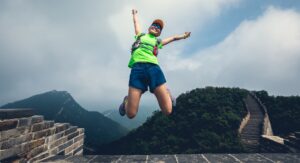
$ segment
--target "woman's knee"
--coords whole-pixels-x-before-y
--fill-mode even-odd
[[[161,108],[162,112],[166,115],[170,115],[172,112],[172,106],[166,106],[168,107]]]
[[[126,114],[129,119],[133,119],[136,115],[136,113],[128,113]]]
[[[128,102],[126,106],[126,113],[127,117],[131,119],[135,117],[138,111],[139,103],[141,95],[141,91],[137,89],[133,88],[130,87],[129,91]]]
[[[130,119],[132,119],[136,116],[137,112],[138,111],[134,111],[137,109],[132,109],[128,108],[128,110],[126,112],[127,117]]]

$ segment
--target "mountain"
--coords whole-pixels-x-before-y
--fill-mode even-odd
[[[231,152],[240,152],[244,150],[240,142],[240,139],[238,135],[238,129],[243,118],[246,116],[247,112],[243,101],[248,94],[247,90],[236,88],[223,88],[208,87],[200,89],[195,89],[189,92],[181,94],[177,99],[177,104],[171,115],[167,116],[163,115],[160,111],[155,112],[153,116],[146,121],[141,127],[133,130],[127,135],[118,140],[100,147],[99,151],[103,154],[172,154],[214,152],[218,153]]]
[[[142,106],[140,106],[139,109],[138,113],[134,119],[130,119],[125,116],[124,117],[120,116],[120,115],[117,109],[111,110],[107,110],[101,113],[105,116],[117,122],[123,126],[129,129],[130,130],[134,129],[140,126],[146,121],[149,116],[150,118],[155,110],[150,107]]]
[[[68,92],[64,91],[54,91],[56,90],[36,95],[22,100],[7,104],[1,107],[0,108],[33,108],[36,113],[44,116],[48,120],[54,120],[57,122],[67,122],[73,125],[80,127],[85,128],[85,134],[86,136],[85,141],[85,145],[90,148],[95,149],[101,144],[110,142],[115,140],[127,134],[128,130],[116,122],[106,117],[98,112],[92,111],[88,111],[81,107],[73,98]]]

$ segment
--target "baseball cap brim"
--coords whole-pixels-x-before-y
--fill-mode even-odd
[[[161,27],[162,30],[164,26],[164,22],[160,19],[155,19],[157,20],[154,20],[152,24],[159,24]]]

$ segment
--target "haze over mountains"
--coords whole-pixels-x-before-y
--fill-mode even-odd
[[[105,110],[107,111],[102,112],[103,115],[117,122],[123,126],[130,130],[134,129],[142,125],[147,119],[147,118],[152,116],[154,111],[159,109],[154,109],[154,107],[140,106],[138,112],[138,113],[134,119],[130,119],[125,116],[124,117],[120,116],[120,115],[117,109]]]

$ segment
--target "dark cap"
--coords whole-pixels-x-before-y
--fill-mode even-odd
[[[161,29],[163,29],[164,25],[163,21],[161,19],[158,19],[154,20],[152,24],[157,24],[161,26]]]

